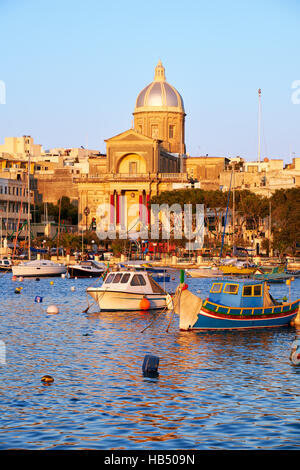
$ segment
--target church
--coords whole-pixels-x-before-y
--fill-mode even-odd
[[[132,229],[136,230],[137,222],[149,225],[151,216],[148,206],[149,200],[154,196],[188,182],[185,166],[186,153],[185,142],[185,113],[183,99],[177,90],[166,81],[165,69],[160,60],[155,69],[154,80],[138,93],[133,114],[134,118],[134,123],[132,128],[110,138],[106,140],[106,154],[91,156],[89,160],[89,174],[76,180],[78,188],[79,229],[84,230],[93,224],[98,225],[103,217],[108,217],[107,223],[115,225],[117,230],[121,225],[129,234]],[[109,214],[104,215],[104,206],[109,207]],[[133,210],[133,206],[143,208],[139,211]]]

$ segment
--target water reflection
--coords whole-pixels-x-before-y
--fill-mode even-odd
[[[291,364],[289,358],[291,344],[300,332],[291,328],[219,332],[181,332],[178,328],[178,317],[174,316],[167,333],[170,318],[169,314],[160,315],[156,312],[134,312],[126,313],[97,312],[96,305],[89,313],[82,313],[86,306],[85,290],[90,280],[79,280],[73,293],[70,288],[75,281],[56,279],[52,286],[46,278],[37,283],[25,280],[21,295],[14,295],[15,285],[6,274],[0,280],[0,288],[7,294],[0,307],[1,337],[6,346],[6,365],[1,367],[1,384],[0,389],[2,437],[0,447],[48,449],[54,448],[127,449],[173,449],[292,448],[299,448],[298,432],[300,423],[295,411],[299,405],[299,369]],[[141,368],[146,354],[153,354],[159,357],[159,376],[154,378],[144,376]],[[209,280],[188,280],[191,289],[206,294],[209,284]],[[60,313],[49,317],[46,312],[47,306],[53,303],[58,305]],[[54,382],[48,387],[40,379],[47,374],[53,376]],[[35,295],[43,296],[43,303],[34,303]],[[296,291],[300,284],[296,278],[294,285]],[[281,286],[277,296],[286,290]]]

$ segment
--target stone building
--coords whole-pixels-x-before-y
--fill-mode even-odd
[[[155,70],[154,80],[139,93],[136,102],[134,112],[134,127],[106,140],[106,155],[94,156],[90,158],[89,174],[74,179],[78,186],[79,202],[79,225],[81,229],[90,227],[93,218],[98,224],[104,216],[103,212],[105,204],[110,206],[109,222],[125,227],[127,231],[136,230],[139,224],[148,224],[151,216],[148,209],[148,203],[151,197],[165,190],[172,190],[174,183],[187,182],[187,173],[182,171],[185,154],[185,114],[183,100],[177,90],[166,81],[164,68],[160,61]]]
[[[277,189],[285,189],[300,186],[300,158],[293,158],[292,163],[285,165],[283,159],[271,159],[265,158],[262,162],[254,161],[249,162],[239,157],[230,159],[229,163],[220,174],[219,180],[223,190],[228,190],[231,184],[235,189],[242,190],[246,189],[269,198]],[[234,171],[232,179],[232,169]]]

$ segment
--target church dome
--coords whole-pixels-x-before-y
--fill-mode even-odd
[[[175,88],[166,82],[165,73],[165,69],[160,60],[155,69],[155,74],[154,81],[145,87],[139,94],[136,101],[135,111],[149,110],[150,107],[153,110],[159,110],[163,109],[173,111],[184,112],[184,106],[182,97]]]

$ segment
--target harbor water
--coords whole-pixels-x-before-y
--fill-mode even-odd
[[[0,391],[1,418],[0,449],[60,450],[103,449],[160,450],[192,449],[205,450],[282,450],[300,448],[300,367],[294,366],[289,359],[292,344],[300,332],[292,327],[243,331],[211,332],[179,332],[177,315],[155,312],[103,313],[89,298],[90,310],[84,314],[87,305],[86,288],[98,281],[91,279],[44,278],[37,281],[31,278],[13,282],[11,273],[0,275],[1,374]],[[159,357],[159,375],[155,377],[144,376],[142,370],[143,359],[148,353]],[[207,279],[187,279],[190,289],[202,297],[207,298],[211,281]],[[273,284],[269,292],[276,298],[290,295],[286,284]],[[172,272],[171,281],[165,285],[173,293],[178,285],[179,273]],[[291,286],[292,300],[300,296],[300,279],[296,279]],[[47,314],[47,307],[54,303],[60,311],[55,315]],[[45,374],[54,378],[53,383],[44,383],[40,380]],[[42,297],[42,303],[35,302],[36,295]],[[19,294],[15,292],[16,287],[22,287]]]

